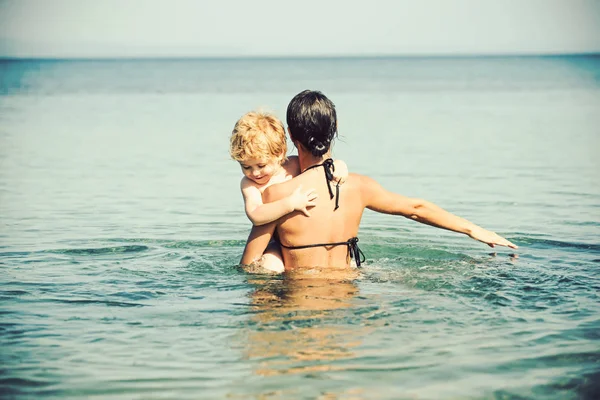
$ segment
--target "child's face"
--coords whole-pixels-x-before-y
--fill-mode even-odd
[[[245,176],[259,185],[263,185],[268,183],[273,175],[277,173],[281,167],[281,159],[272,159],[268,160],[262,159],[248,159],[239,163]]]

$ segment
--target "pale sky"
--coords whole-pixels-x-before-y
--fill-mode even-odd
[[[600,0],[295,0],[0,0],[0,57],[145,57],[280,56],[510,54],[600,53]]]

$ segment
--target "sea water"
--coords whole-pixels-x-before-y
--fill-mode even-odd
[[[194,399],[446,399],[593,399],[600,393],[600,128],[600,57],[223,59],[165,60],[5,60],[0,62],[0,390],[1,398]],[[250,227],[239,192],[240,168],[228,155],[228,139],[236,120],[249,109],[266,109],[283,119],[289,99],[304,89],[322,90],[337,106],[340,129],[333,156],[346,161],[351,172],[369,175],[391,191],[431,201],[515,242],[520,249],[490,248],[461,235],[421,225],[401,217],[365,212],[360,229],[360,246],[368,258],[357,277],[295,279],[289,276],[248,275],[236,268]]]

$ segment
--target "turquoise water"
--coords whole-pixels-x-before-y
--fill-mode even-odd
[[[195,399],[405,399],[593,399],[600,393],[600,157],[600,57],[504,58],[342,59],[39,61],[0,61],[0,393],[2,398]],[[236,269],[249,228],[239,192],[240,169],[228,157],[228,136],[238,116],[262,105],[283,117],[290,98],[305,88],[321,90],[337,104],[340,130],[334,156],[345,160],[351,170],[374,177],[390,190],[432,201],[517,243],[520,250],[492,249],[467,238],[396,217],[365,213],[359,237],[368,261],[357,278],[338,277],[334,279],[251,276]]]

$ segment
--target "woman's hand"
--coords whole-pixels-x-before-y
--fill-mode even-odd
[[[500,236],[494,232],[489,231],[480,227],[475,227],[468,236],[476,240],[488,244],[492,249],[496,245],[509,247],[510,248],[516,249],[519,247],[506,239]]]

